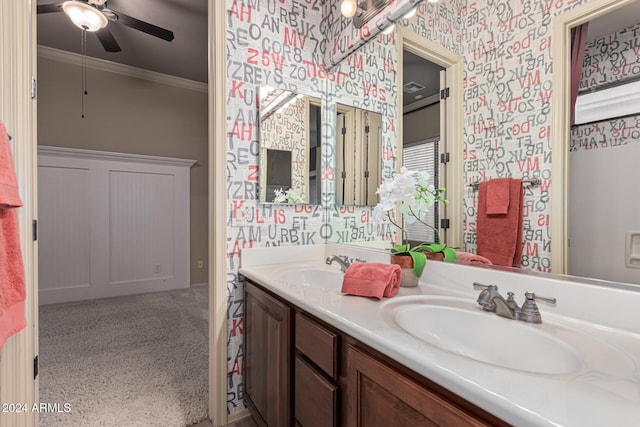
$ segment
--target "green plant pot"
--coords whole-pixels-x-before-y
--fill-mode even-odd
[[[391,263],[399,265],[401,268],[401,278],[400,287],[415,287],[418,285],[419,279],[414,269],[412,256],[407,255],[391,255]]]

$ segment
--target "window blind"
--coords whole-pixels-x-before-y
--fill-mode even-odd
[[[433,140],[420,141],[414,144],[404,146],[403,151],[403,164],[407,169],[414,170],[427,171],[430,176],[430,182],[437,188],[439,188],[438,176],[439,174],[439,140]],[[417,221],[412,224],[404,223],[405,239],[426,242],[438,242],[434,230]],[[438,209],[438,205],[436,202],[429,210],[424,221],[437,229],[439,220]]]

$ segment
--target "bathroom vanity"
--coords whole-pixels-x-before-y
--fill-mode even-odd
[[[640,351],[639,316],[633,306],[638,304],[638,292],[620,285],[607,290],[589,283],[575,283],[559,276],[510,272],[430,261],[418,288],[402,288],[396,297],[380,301],[341,294],[342,273],[337,265],[325,265],[324,256],[351,250],[337,245],[319,245],[310,247],[253,249],[243,252],[241,271],[245,288],[244,369],[245,401],[259,426],[356,426],[421,425],[474,426],[497,425],[539,426],[634,425],[640,417]],[[540,304],[543,324],[535,325],[507,319],[483,311],[475,300],[479,293],[473,290],[473,281],[498,285],[503,292],[513,291],[521,303],[525,290],[557,297],[558,302],[554,308]],[[350,255],[384,263],[387,253],[360,250]],[[610,309],[595,316],[584,311],[596,297]]]
[[[387,427],[392,419],[393,425],[418,426],[430,425],[469,426],[508,425],[493,416],[401,365],[361,342],[321,321],[298,307],[283,300],[252,280],[245,280],[245,400],[258,424],[266,426],[288,426],[293,425],[327,427],[340,425],[370,427],[374,426]]]

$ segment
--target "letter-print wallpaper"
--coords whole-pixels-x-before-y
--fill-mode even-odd
[[[328,71],[328,65],[357,46],[352,35],[348,42],[335,34],[361,34],[338,14],[339,0],[226,0],[228,9],[227,32],[227,165],[228,325],[228,409],[231,414],[242,408],[242,290],[237,281],[239,254],[242,247],[322,243],[326,241],[389,240],[394,229],[372,224],[367,217],[369,209],[342,207],[258,205],[257,200],[258,184],[257,87],[261,84],[292,90],[302,89],[309,94],[317,93],[326,99],[337,87],[326,90],[328,84],[343,78],[343,91],[360,89],[359,101],[363,103],[365,87],[369,90],[370,105],[381,110],[395,102],[395,94],[386,92],[387,77],[381,79],[380,68],[387,74],[393,74],[398,64],[383,62],[395,48],[395,37],[378,36],[369,49],[379,49],[375,65],[362,58],[362,71],[356,57],[338,70]],[[552,188],[551,165],[551,78],[552,66],[551,49],[552,17],[587,1],[583,0],[482,0],[441,0],[437,3],[420,3],[416,17],[401,22],[418,34],[463,56],[465,61],[464,92],[464,179],[466,184],[496,177],[541,177],[543,185],[526,188],[524,200],[523,267],[547,272],[550,267],[550,192]],[[468,187],[464,199],[464,250],[475,251],[477,194]],[[335,164],[330,160],[334,147],[331,135],[324,140],[322,174],[329,178],[323,186],[323,202],[332,202],[335,183]],[[386,164],[396,157],[392,122],[393,114],[384,114],[386,119]],[[385,102],[372,92],[372,84],[384,89]],[[328,123],[334,112],[325,105],[322,119]],[[358,81],[349,78],[352,68],[365,77]],[[396,1],[393,10],[400,11],[409,1]],[[377,81],[365,72],[374,69]]]
[[[227,0],[227,138],[225,142],[227,147],[227,228],[228,350],[227,407],[230,414],[243,408],[242,363],[243,305],[242,287],[237,278],[240,250],[244,248],[322,243],[326,240],[325,211],[321,206],[259,204],[259,122],[257,105],[260,84],[322,98],[325,83],[318,71],[322,63],[325,43],[321,28],[323,24],[323,7],[320,1],[268,0]]]
[[[522,268],[550,271],[551,260],[550,247],[550,194],[552,190],[551,153],[553,146],[550,136],[551,129],[552,59],[552,17],[585,2],[578,0],[498,1],[468,1],[456,11],[456,19],[463,25],[459,41],[465,61],[464,95],[465,125],[464,171],[466,184],[464,210],[464,249],[476,252],[476,223],[477,193],[467,186],[472,183],[499,177],[529,178],[540,177],[543,183],[538,186],[525,186],[523,212],[523,245]]]

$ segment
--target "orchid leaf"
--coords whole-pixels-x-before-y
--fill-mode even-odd
[[[446,245],[444,244],[436,244],[434,243],[429,245],[427,250],[430,252],[436,253],[441,252],[446,248]]]
[[[426,264],[426,259],[427,259],[425,254],[421,252],[417,252],[411,251],[409,253],[413,260],[414,270],[416,274],[417,278],[421,276],[423,271]]]
[[[445,248],[441,251],[444,253],[444,261],[447,262],[453,262],[457,261],[457,254],[454,248]]]
[[[411,252],[411,249],[409,244],[400,244],[402,245],[397,245],[392,248],[391,248],[390,252],[395,255],[400,255],[407,254]]]

